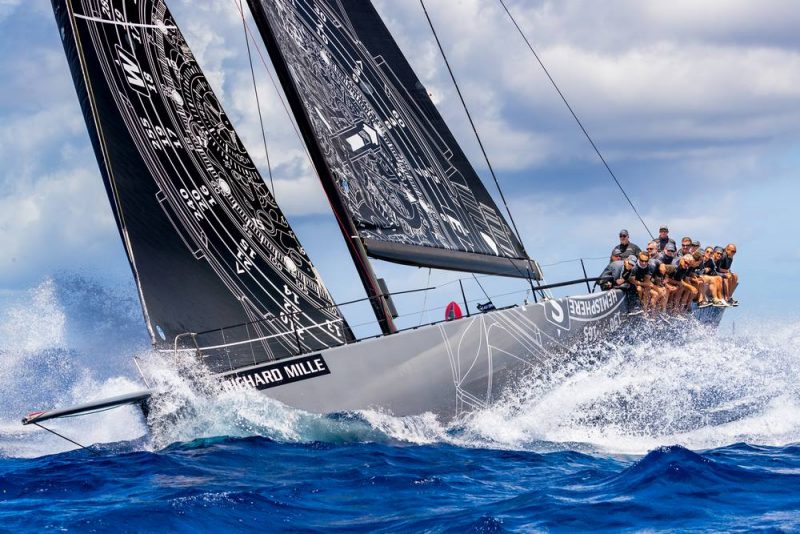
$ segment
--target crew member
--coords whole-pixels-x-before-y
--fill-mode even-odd
[[[699,290],[691,280],[693,273],[695,262],[693,255],[689,254],[681,256],[670,275],[670,280],[679,286],[673,298],[671,310],[677,313],[688,311],[690,307],[691,302],[698,296]]]
[[[669,265],[673,264],[677,258],[676,254],[677,252],[676,247],[674,243],[668,243],[664,248],[662,252],[656,257],[661,263]]]
[[[729,272],[724,272],[722,268],[722,262],[725,251],[721,246],[715,246],[713,252],[713,258],[716,270],[721,280],[721,284],[722,288],[721,293],[721,298],[726,305],[731,305],[728,301],[728,283],[730,276]]]
[[[659,237],[657,241],[658,245],[658,250],[663,251],[667,244],[671,243],[674,247],[676,245],[675,241],[669,237],[669,230],[666,224],[659,227]]]
[[[703,261],[703,278],[707,288],[711,295],[712,299],[712,305],[718,307],[725,307],[729,306],[724,299],[723,286],[722,279],[719,274],[717,264],[714,258],[714,247],[707,247],[704,252]]]
[[[622,260],[630,256],[634,256],[635,259],[641,251],[640,247],[630,242],[629,233],[627,229],[622,229],[619,233],[619,244],[616,248],[620,249]]]
[[[666,264],[657,257],[649,259],[649,263],[653,266],[653,273],[651,280],[653,284],[653,289],[656,293],[656,298],[652,304],[651,308],[660,311],[666,311],[667,303],[669,296],[669,291],[665,282],[668,264]]]
[[[692,239],[689,237],[683,237],[681,241],[680,256],[690,254],[694,251],[691,250],[692,246]]]
[[[734,306],[738,306],[738,301],[732,298],[733,293],[738,285],[738,275],[731,271],[732,262],[737,251],[736,245],[731,243],[726,246],[723,254],[719,262],[718,269],[721,274],[725,275],[725,295],[728,303]]]
[[[649,255],[645,252],[641,252],[632,267],[628,280],[631,285],[636,288],[642,307],[642,311],[647,312],[650,310],[652,302],[656,301],[659,294],[654,288],[652,278],[656,268],[655,264],[651,263]],[[625,261],[633,263],[632,256]]]
[[[706,296],[706,286],[703,274],[704,254],[699,250],[695,250],[692,254],[693,264],[692,262],[693,270],[687,281],[693,285],[698,291],[696,299],[699,308],[704,308],[710,306],[711,303]],[[695,248],[694,242],[693,241],[692,248]]]
[[[606,268],[600,276],[601,280],[600,285],[602,289],[607,290],[614,288],[628,290],[631,288],[628,278],[630,277],[633,265],[633,261],[626,261],[630,256],[624,260],[612,261]]]
[[[650,259],[656,258],[658,254],[658,245],[657,241],[654,240],[649,242],[648,243],[646,247],[646,252],[648,255]]]

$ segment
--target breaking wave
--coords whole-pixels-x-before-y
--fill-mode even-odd
[[[75,448],[71,444],[34,427],[22,427],[20,420],[25,414],[36,409],[64,406],[138,390],[142,387],[137,382],[131,356],[148,349],[147,340],[141,328],[141,313],[134,293],[127,289],[110,288],[77,275],[60,275],[46,280],[33,289],[5,297],[0,305],[0,381],[3,385],[0,397],[0,456],[23,457],[56,453]],[[142,435],[145,429],[137,413],[128,407],[115,411],[53,425],[81,442],[100,443],[132,440]]]
[[[0,402],[0,456],[34,456],[67,450],[73,446],[41,431],[19,426],[20,416],[33,409],[69,404],[135,391],[143,387],[131,359],[136,355],[153,386],[170,392],[153,407],[149,439],[140,439],[148,431],[136,409],[127,407],[97,415],[52,423],[53,428],[87,443],[123,442],[118,446],[161,449],[173,443],[220,436],[262,436],[278,442],[301,443],[393,442],[539,451],[568,449],[593,452],[641,454],[663,445],[679,445],[692,449],[706,449],[739,442],[777,446],[800,441],[800,354],[795,346],[800,337],[800,324],[752,326],[740,335],[715,334],[697,327],[680,340],[648,339],[595,347],[593,353],[569,369],[508,392],[500,403],[446,426],[430,414],[399,418],[372,410],[323,416],[296,410],[254,392],[221,391],[210,378],[187,361],[150,354],[134,293],[109,289],[77,277],[48,280],[0,310],[0,378],[8,387]]]

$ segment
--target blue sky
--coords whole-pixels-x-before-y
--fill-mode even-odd
[[[742,274],[740,317],[797,314],[800,292],[792,282],[779,290],[777,283],[796,272],[800,260],[796,200],[800,195],[800,11],[794,1],[707,0],[703,2],[639,0],[542,2],[517,0],[508,3],[652,229],[667,222],[675,238],[688,234],[709,245],[734,241],[740,246],[734,269]],[[72,270],[132,288],[131,278],[84,125],[48,1],[0,0],[0,296],[31,288],[55,273]],[[427,0],[429,8],[503,186],[529,252],[543,264],[608,255],[620,228],[629,228],[636,243],[643,245],[647,236],[495,0]],[[363,295],[320,188],[262,64],[257,60],[257,76],[276,177],[276,195],[336,300],[346,301]],[[181,28],[256,162],[266,171],[242,28],[233,0],[202,2],[176,0],[168,2]],[[417,1],[379,0],[376,5],[480,174],[490,180]],[[428,271],[376,262],[376,268],[395,291],[427,284]],[[405,325],[440,317],[447,302],[460,296],[452,283],[429,295],[424,303],[433,313],[404,319]],[[580,265],[568,261],[545,269],[549,281],[578,277]],[[489,292],[525,291],[522,282],[485,280]],[[401,313],[421,309],[424,295],[400,298]],[[434,271],[430,284],[440,286],[457,275]],[[365,310],[345,310],[353,324],[370,318]],[[497,299],[502,303],[520,301],[522,293]],[[589,262],[590,273],[601,270],[603,260]],[[471,281],[467,289],[476,299],[481,293]]]

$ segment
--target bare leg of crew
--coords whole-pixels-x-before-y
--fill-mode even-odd
[[[695,286],[690,283],[682,282],[684,293],[682,303],[682,310],[687,311],[691,308],[691,302],[697,298],[699,291]]]
[[[653,285],[648,284],[642,287],[642,294],[644,294],[644,298],[647,302],[647,306],[643,310],[649,313],[651,308],[653,307]]]
[[[705,295],[708,300],[712,300],[716,299],[716,283],[714,279],[718,277],[710,276],[702,276],[705,283]]]
[[[682,282],[679,295],[677,304],[677,308],[678,312],[682,313],[686,311],[687,307],[687,303],[692,299],[692,294],[688,287],[692,287],[684,282]]]
[[[722,300],[724,295],[723,294],[723,287],[722,278],[718,276],[711,277],[713,280],[712,291],[712,295],[715,300]]]
[[[670,312],[675,313],[679,313],[678,306],[682,293],[681,288],[670,284],[668,287],[669,294],[668,296],[667,307]]]
[[[660,311],[665,312],[666,310],[669,293],[665,287],[655,287],[658,294],[657,309]]]
[[[695,287],[697,291],[695,294],[698,304],[703,304],[706,300],[705,291],[706,293],[705,282],[701,277],[697,277],[694,281]]]
[[[658,288],[652,285],[650,289],[651,295],[651,299],[650,312],[652,313],[655,311],[659,310],[661,304],[660,300],[661,295]]]
[[[678,313],[685,313],[687,310],[688,302],[690,302],[692,297],[692,293],[686,288],[684,286],[681,290],[676,309]]]
[[[642,309],[645,313],[648,311],[648,298],[649,290],[643,286],[637,286],[637,291]]]

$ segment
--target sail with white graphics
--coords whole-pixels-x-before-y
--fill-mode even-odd
[[[53,0],[54,10],[97,159],[140,294],[147,326],[156,346],[202,348],[202,358],[211,369],[229,369],[339,345],[351,339],[349,328],[241,141],[166,6],[162,0]]]
[[[250,6],[326,190],[339,216],[351,219],[370,257],[411,265],[537,279],[542,277],[493,201],[372,4],[361,0],[249,0]]]

